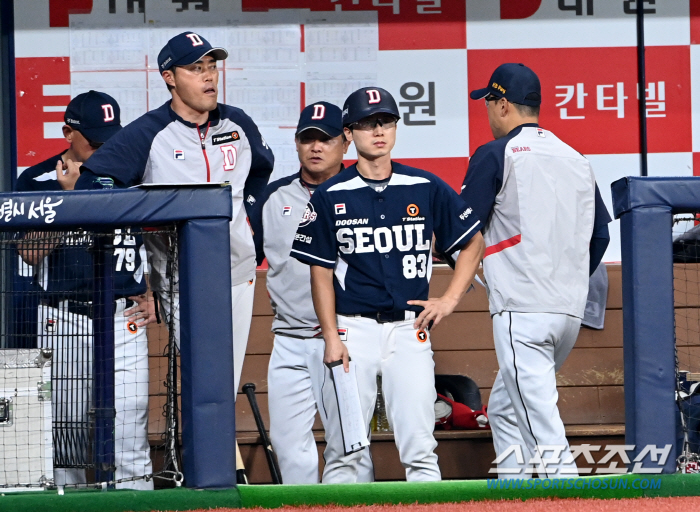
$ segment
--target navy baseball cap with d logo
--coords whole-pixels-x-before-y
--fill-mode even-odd
[[[536,107],[541,104],[541,88],[539,79],[535,73],[528,67],[520,63],[507,63],[499,66],[493,73],[490,79],[488,86],[482,89],[475,90],[470,93],[471,99],[481,99],[491,94],[498,97],[505,97],[509,102]]]
[[[67,125],[81,133],[85,138],[94,143],[104,143],[121,129],[120,118],[120,108],[115,99],[106,93],[90,90],[89,92],[80,94],[71,100],[65,112],[64,120]]]
[[[188,65],[196,62],[201,59],[206,55],[210,55],[216,60],[223,60],[228,57],[228,53],[225,49],[218,47],[212,47],[208,41],[203,37],[193,32],[184,32],[168,40],[170,41],[162,48],[158,56],[159,71],[162,72],[170,69],[175,66],[179,66]]]
[[[333,138],[341,135],[343,130],[342,115],[339,107],[328,102],[322,101],[307,106],[302,110],[297,127],[296,136],[308,129],[315,129],[319,130]]]
[[[346,126],[377,113],[386,113],[392,115],[398,119],[401,118],[397,105],[393,97],[387,90],[377,87],[365,87],[351,93],[345,101],[343,109],[343,125]]]

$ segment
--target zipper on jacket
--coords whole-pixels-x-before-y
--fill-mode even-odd
[[[203,154],[205,159],[207,171],[207,182],[211,182],[210,171],[210,166],[206,150],[205,142],[208,131],[210,126],[210,122],[208,121],[206,131],[202,134],[198,126],[196,129],[200,138],[201,146]]]

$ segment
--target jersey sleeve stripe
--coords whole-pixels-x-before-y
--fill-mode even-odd
[[[461,236],[444,252],[449,253],[459,242],[479,225],[480,221],[477,221]]]
[[[299,254],[328,264],[335,265],[335,261],[329,260],[324,259],[304,252],[293,249],[290,252]]]
[[[486,248],[484,254],[484,258],[491,255],[502,251],[507,248],[517,245],[521,242],[521,233],[508,239],[502,241],[496,244],[490,246]]]

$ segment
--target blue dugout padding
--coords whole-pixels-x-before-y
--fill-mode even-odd
[[[187,486],[195,488],[230,488],[236,486],[235,443],[235,390],[233,386],[233,365],[229,222],[232,216],[231,187],[218,186],[162,187],[148,189],[106,190],[41,193],[35,192],[0,194],[0,231],[19,232],[26,230],[66,230],[80,228],[106,232],[117,228],[176,224],[178,229],[181,316],[180,325],[183,466]],[[107,363],[95,375],[95,401],[104,414],[96,418],[97,435],[101,435],[97,458],[102,476],[108,474],[113,463],[113,419],[108,410],[113,410],[113,363],[114,343],[113,322],[94,323],[95,353],[112,353],[111,374]],[[98,279],[97,309],[101,303],[110,314],[97,316],[111,317],[110,283],[101,275]]]
[[[623,341],[626,445],[634,445],[633,458],[637,458],[649,445],[662,449],[671,444],[671,451],[663,466],[663,473],[674,473],[676,469],[676,424],[679,414],[675,400],[676,381],[672,236],[673,214],[700,212],[700,178],[627,177],[612,183],[613,208],[615,217],[620,219],[621,237],[623,311]],[[640,461],[645,469],[660,467],[650,452]],[[636,462],[632,461],[629,469],[634,472]]]

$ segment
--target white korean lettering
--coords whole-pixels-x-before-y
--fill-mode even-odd
[[[576,97],[576,109],[584,109],[584,98],[589,95],[584,92],[584,83],[578,83],[575,85],[556,86],[556,89],[564,90],[565,92],[556,94],[555,97],[563,98],[561,102],[557,103],[555,107],[561,107],[571,101],[575,95]],[[585,119],[584,115],[577,116],[568,114],[568,107],[566,108],[560,108],[560,119]]]
[[[624,107],[624,100],[629,98],[624,95],[624,83],[618,81],[616,85],[597,85],[597,109],[602,111],[609,110],[617,111],[617,118],[625,118]],[[606,89],[616,89],[616,94],[610,96],[606,96]],[[610,105],[606,105],[606,102],[611,100],[616,104]]]
[[[657,474],[661,473],[672,448],[672,444],[666,444],[663,448],[659,448],[655,445],[647,445],[634,459],[635,463],[631,473],[640,474]],[[647,455],[650,455],[651,461],[657,464],[657,467],[653,468],[645,468],[643,462],[642,462]]]
[[[441,8],[441,0],[418,0],[417,12],[420,14],[438,14],[442,13]]]
[[[646,102],[646,117],[666,117],[665,100],[665,81],[659,81],[658,83],[650,82],[649,87],[645,90]]]
[[[611,462],[611,460],[615,455],[619,455],[623,464],[629,464],[630,460],[626,452],[634,449],[634,445],[609,445],[604,448],[609,452],[597,463],[600,464],[605,464],[610,462],[609,466],[605,468],[596,468],[596,474],[627,474],[627,467],[617,468],[617,462]]]
[[[387,2],[382,2],[379,0],[373,0],[372,5],[375,6],[381,6],[379,7],[385,6],[392,7],[392,13],[395,14],[400,14],[400,0],[391,0]]]

